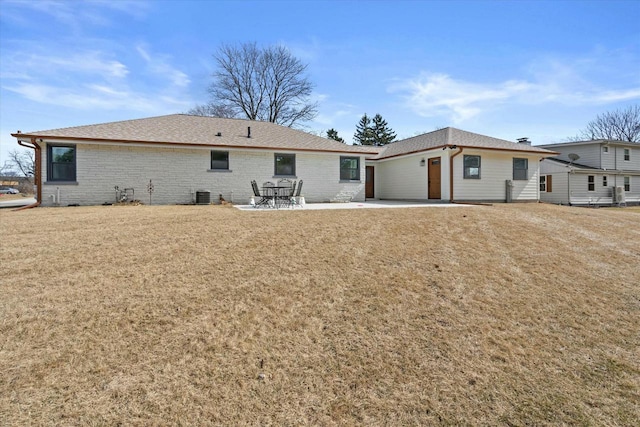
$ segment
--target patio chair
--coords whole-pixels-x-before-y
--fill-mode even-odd
[[[295,188],[295,195],[292,191],[291,202],[291,203],[293,207],[298,206],[303,207],[300,203],[301,191],[303,183],[303,179],[298,182],[297,188]]]
[[[269,202],[271,200],[270,198],[260,194],[260,190],[259,189],[256,181],[252,179],[251,183],[253,191],[254,197],[256,197],[255,203],[254,206],[256,208],[260,206],[266,206]]]
[[[290,201],[292,193],[292,181],[288,179],[282,179],[278,181],[278,192],[276,200],[280,207],[285,205],[290,206],[292,201]]]
[[[268,181],[263,183],[263,197],[266,199],[265,206],[276,207],[276,203],[277,202],[276,198],[277,194],[276,195],[275,185],[273,182]]]

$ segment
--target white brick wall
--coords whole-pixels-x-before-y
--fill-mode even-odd
[[[95,205],[115,201],[115,186],[134,189],[136,199],[149,204],[147,185],[151,179],[154,185],[152,204],[172,204],[191,203],[195,196],[194,192],[200,190],[211,190],[211,200],[217,202],[219,194],[237,204],[247,204],[252,194],[250,181],[255,179],[259,185],[266,181],[276,182],[278,178],[274,178],[274,151],[229,150],[229,172],[210,171],[210,149],[142,147],[120,145],[76,144],[76,184],[47,182],[47,167],[46,149],[43,149],[43,167],[42,206],[53,206],[53,195],[60,194],[59,204],[65,206],[70,204]],[[308,202],[335,201],[348,193],[356,201],[364,201],[365,160],[361,157],[361,183],[341,183],[339,179],[339,153],[318,153],[296,152],[296,176],[292,180],[304,180],[302,192]]]

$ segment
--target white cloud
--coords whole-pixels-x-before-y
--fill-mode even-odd
[[[590,76],[586,65],[591,61],[585,60],[571,63],[554,60],[540,60],[526,70],[530,77],[496,82],[480,82],[458,79],[443,73],[430,73],[424,72],[414,77],[393,83],[388,89],[390,93],[401,93],[405,107],[424,117],[444,117],[458,124],[488,112],[513,106],[556,104],[567,106],[599,105],[640,99],[640,85],[637,80],[629,82],[626,87],[609,75]],[[602,83],[595,82],[607,82],[609,87]]]
[[[170,63],[170,57],[167,55],[155,55],[153,56],[149,53],[147,48],[142,45],[137,45],[136,49],[140,55],[146,62],[150,72],[161,77],[169,80],[174,85],[178,87],[185,87],[189,85],[190,80],[187,74],[174,67]]]

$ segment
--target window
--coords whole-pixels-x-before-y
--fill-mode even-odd
[[[629,176],[625,176],[624,179],[624,187],[626,192],[627,192],[631,191],[630,184],[630,178]]]
[[[624,150],[624,160],[626,161],[630,161],[630,149],[626,148]]]
[[[480,179],[481,157],[474,155],[464,155],[463,158],[464,170],[463,179]]]
[[[340,180],[360,180],[360,157],[350,157],[340,156]]]
[[[552,175],[541,175],[540,178],[540,192],[552,192]]]
[[[603,187],[607,187],[608,185],[608,177],[606,176],[602,176],[602,185]]]
[[[75,145],[65,145],[63,146],[47,145],[47,181],[70,181],[72,182],[76,180],[76,149]]]
[[[609,147],[607,146],[602,146],[602,152],[606,154],[610,153],[609,152]]]
[[[210,168],[213,170],[229,170],[229,151],[211,151],[211,163]]]
[[[528,159],[522,158],[513,158],[513,180],[528,180]]]
[[[591,175],[589,175],[588,178],[588,191],[595,191],[595,176]]]
[[[280,154],[276,153],[274,157],[274,161],[275,165],[274,170],[274,175],[279,176],[295,176],[295,154]]]

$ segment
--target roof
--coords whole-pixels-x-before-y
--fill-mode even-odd
[[[82,126],[11,134],[20,140],[27,141],[31,138],[54,139],[52,140],[155,144],[281,150],[331,152],[364,154],[373,159],[382,159],[449,146],[535,153],[549,156],[557,153],[541,148],[482,135],[449,127],[399,141],[383,146],[370,146],[350,145],[273,123],[243,119],[234,119],[178,114]]]
[[[540,145],[540,147],[551,148],[558,148],[560,149],[564,147],[580,145],[593,145],[591,144],[602,145],[606,144],[609,145],[616,145],[636,147],[640,147],[640,142],[633,142],[616,140],[602,139],[597,139],[595,140],[575,141]]]
[[[549,159],[545,159],[545,161],[551,161],[559,163],[568,166],[578,169],[593,170],[605,171],[602,169],[585,165],[577,163],[559,159],[560,158],[547,158]]]
[[[476,148],[509,151],[519,151],[523,152],[536,153],[549,156],[556,155],[557,153],[539,147],[500,139],[465,131],[450,127],[439,129],[439,130],[398,141],[384,146],[382,151],[378,155],[373,158],[378,159],[382,159],[454,145],[467,148]]]
[[[360,153],[377,153],[381,147],[353,146],[273,123],[240,119],[233,119],[177,114],[163,116],[58,129],[12,134],[16,138],[27,141],[30,137],[49,139],[80,141],[97,141],[127,143],[149,143],[194,146],[229,147],[265,149]]]

